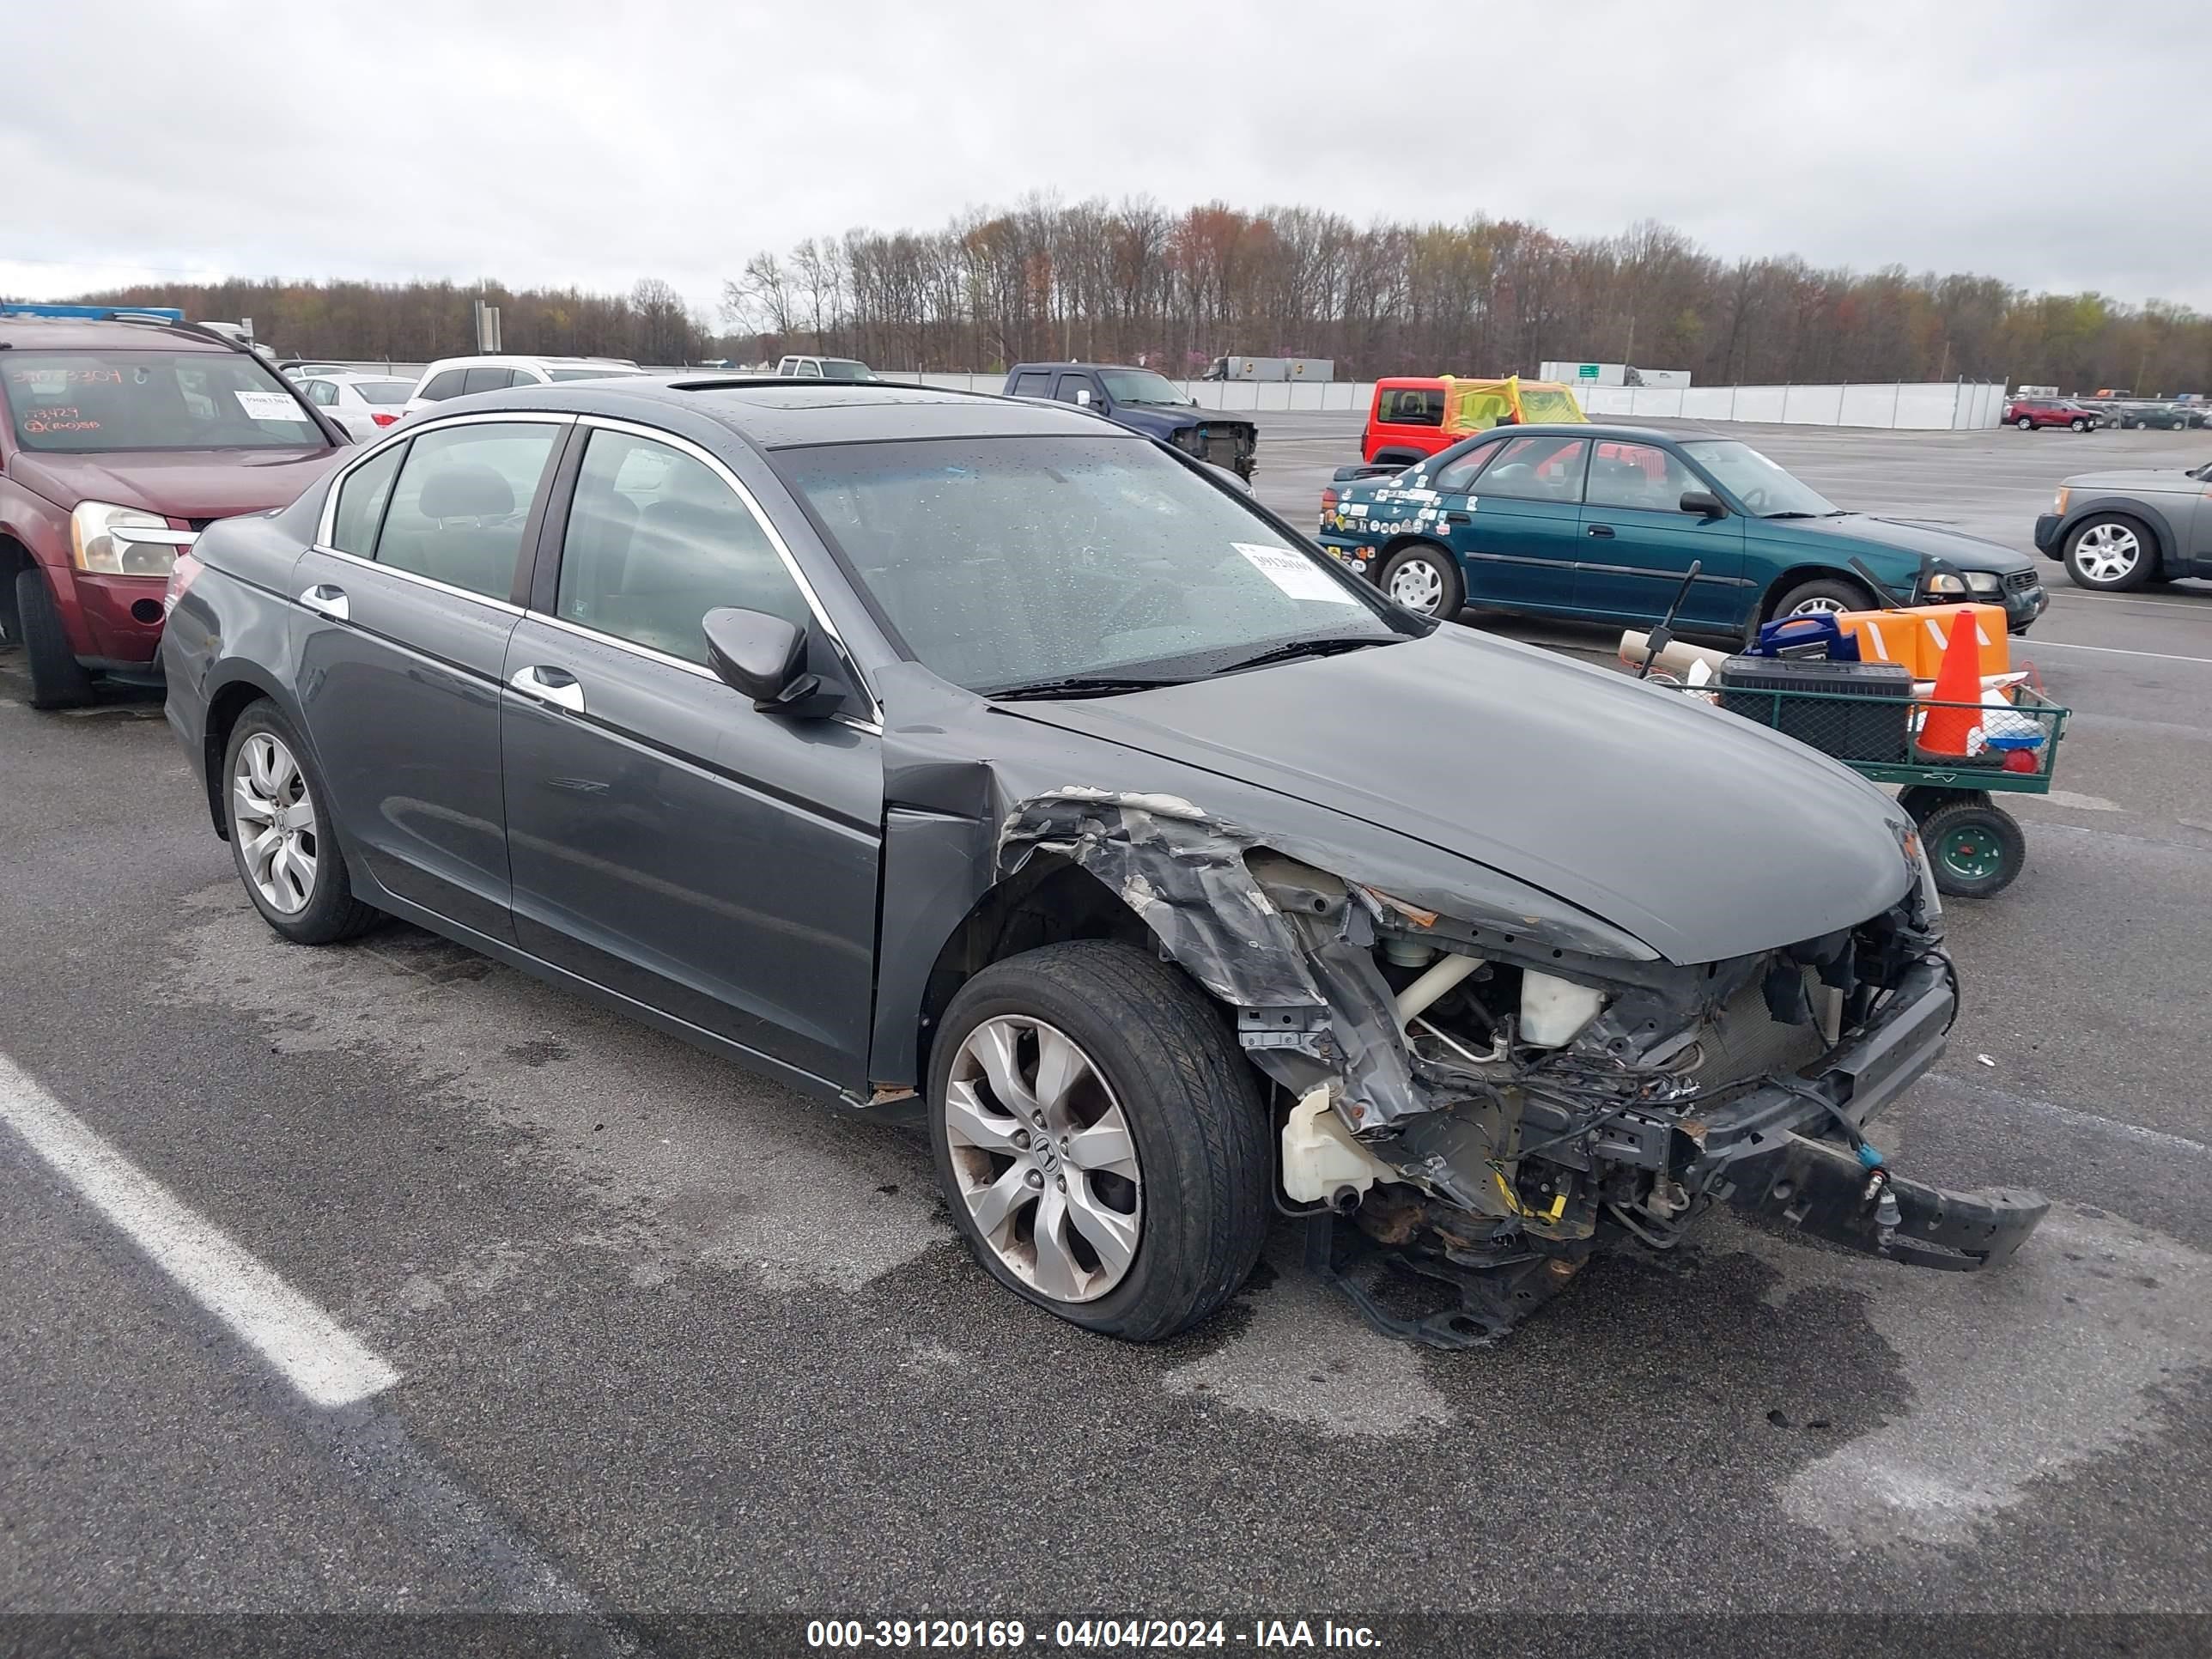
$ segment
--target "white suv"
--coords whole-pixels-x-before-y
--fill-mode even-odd
[[[787,356],[781,360],[775,374],[781,378],[809,378],[868,382],[879,379],[866,365],[855,360],[812,356]]]
[[[466,393],[507,389],[514,386],[639,374],[642,372],[634,361],[602,358],[511,356],[499,355],[448,358],[430,362],[416,385],[404,409],[410,415],[448,398]]]

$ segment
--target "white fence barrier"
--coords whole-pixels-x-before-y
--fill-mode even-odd
[[[1650,418],[1908,429],[1968,429],[2000,425],[2005,395],[2002,386],[1960,382],[1716,386],[1680,388],[1578,387],[1577,395],[1592,418]],[[1205,408],[1229,412],[1366,411],[1373,402],[1373,381],[1180,382],[1182,390]],[[902,374],[884,369],[886,379],[918,380],[927,386],[994,393],[1003,390],[1005,376],[993,374]]]

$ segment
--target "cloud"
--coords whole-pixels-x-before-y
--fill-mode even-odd
[[[812,5],[386,0],[371,9],[90,0],[18,25],[0,136],[13,231],[0,286],[51,295],[143,274],[439,276],[617,288],[660,275],[704,308],[750,252],[855,226],[935,228],[962,210],[1048,191],[1065,199],[1145,193],[1167,204],[1303,203],[1367,218],[1526,217],[1566,234],[1613,234],[1646,216],[1670,222],[1726,257],[1797,252],[1819,264],[1987,271],[2027,288],[2097,289],[2132,302],[2160,296],[2212,310],[2212,216],[2202,213],[2203,17],[2188,0],[2090,9],[2059,0],[1919,6],[1779,6],[1765,0],[1563,4],[1502,0],[1382,14],[1338,0],[1117,0],[1109,7],[1038,7],[1029,0],[816,0]]]

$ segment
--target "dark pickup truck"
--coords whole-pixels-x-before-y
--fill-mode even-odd
[[[1003,392],[1012,397],[1055,400],[1091,409],[1126,428],[1164,441],[1200,459],[1232,471],[1249,485],[1255,463],[1256,430],[1255,424],[1200,409],[1170,380],[1152,369],[1086,363],[1032,363],[1017,365],[1008,374]]]

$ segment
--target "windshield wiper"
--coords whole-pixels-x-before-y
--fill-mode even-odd
[[[1768,520],[1796,520],[1809,519],[1828,515],[1801,510],[1784,510],[1760,515]]]
[[[1218,675],[1303,658],[1332,655],[1394,641],[1400,636],[1316,637],[1293,641],[1211,671]]]
[[[994,701],[1008,701],[1115,695],[1188,683],[1180,677],[1139,678],[1103,676],[1075,676],[1023,684],[987,691],[980,694]]]

